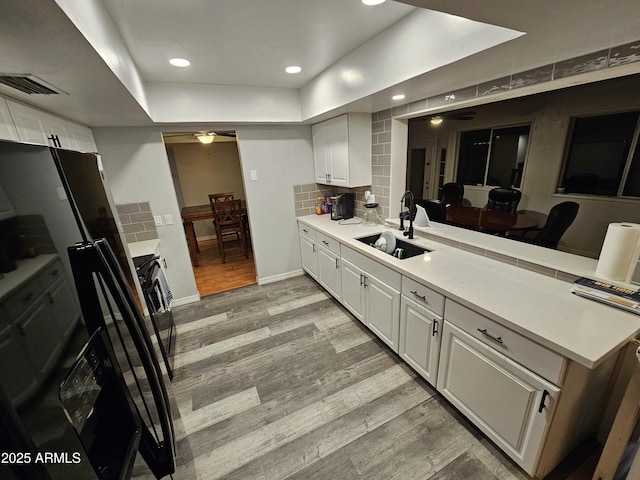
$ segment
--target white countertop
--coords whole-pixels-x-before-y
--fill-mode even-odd
[[[570,294],[571,283],[496,260],[430,239],[415,236],[412,242],[426,247],[434,251],[421,256],[400,260],[359,242],[355,238],[389,230],[398,237],[407,240],[398,229],[383,226],[365,227],[361,224],[349,225],[330,220],[328,215],[310,215],[297,218],[302,222],[355,249],[362,253],[458,302],[589,368],[594,368],[616,352],[640,331],[640,316]],[[442,225],[447,228],[446,234],[454,238],[457,229],[463,238],[469,231],[455,227]],[[506,239],[498,239],[504,242],[517,243]],[[542,258],[549,253],[540,251]],[[346,223],[358,221],[350,218]],[[583,270],[575,270],[579,276]]]
[[[127,244],[132,258],[147,255],[159,255],[159,246],[160,242],[158,238],[153,240],[149,240],[129,243]]]
[[[57,254],[41,254],[33,258],[16,260],[17,269],[11,272],[3,273],[3,278],[0,279],[0,300],[7,296],[24,284],[36,275],[43,269],[59,257]]]

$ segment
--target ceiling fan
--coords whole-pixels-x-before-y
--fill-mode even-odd
[[[419,121],[428,121],[434,125],[438,125],[445,120],[471,120],[475,118],[476,112],[472,110],[461,110],[459,111],[455,111],[448,113],[442,113],[424,117],[417,119]]]
[[[163,139],[170,139],[168,143],[189,143],[197,140],[201,143],[206,145],[212,143],[216,137],[226,137],[235,138],[236,134],[235,131],[200,131],[196,132],[187,132],[163,133]]]

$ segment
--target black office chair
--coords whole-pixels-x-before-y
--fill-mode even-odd
[[[464,194],[464,186],[460,183],[454,182],[443,184],[441,192],[440,199],[446,206],[460,204],[462,201]]]
[[[492,210],[497,210],[506,211],[512,213],[516,213],[519,202],[521,199],[522,193],[518,190],[510,188],[495,188],[489,191],[488,198],[487,209]]]
[[[439,200],[426,200],[419,200],[415,203],[424,208],[430,221],[440,222],[441,223],[446,223],[446,204]]]
[[[571,201],[567,201],[558,204],[551,208],[544,226],[540,228],[530,229],[523,232],[522,237],[512,237],[518,240],[544,247],[556,249],[560,239],[576,218],[579,208],[579,204]],[[537,232],[534,237],[528,238],[524,236],[529,232]]]

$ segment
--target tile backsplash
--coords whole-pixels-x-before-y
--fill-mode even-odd
[[[294,185],[294,195],[296,216],[300,216],[314,214],[317,197],[332,196],[341,193],[353,193],[355,197],[354,211],[354,215],[362,218],[364,214],[364,192],[372,188],[368,186],[352,188],[336,187],[312,183],[308,184]]]
[[[157,239],[159,238],[157,230],[149,202],[138,202],[133,203],[117,205],[117,211],[124,230],[126,241],[130,243],[141,241]]]

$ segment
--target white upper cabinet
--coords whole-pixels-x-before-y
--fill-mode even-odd
[[[17,132],[16,140],[72,150],[96,152],[97,150],[93,136],[89,128],[68,121],[45,112],[10,100],[6,100],[11,118]]]
[[[312,135],[314,159],[315,177],[316,183],[347,187],[354,187],[371,185],[372,181],[371,152],[371,114],[352,113],[343,115],[312,125]]]
[[[4,98],[0,98],[0,139],[7,140],[12,140],[16,141],[19,140],[18,133],[16,129],[10,114],[6,100]]]

